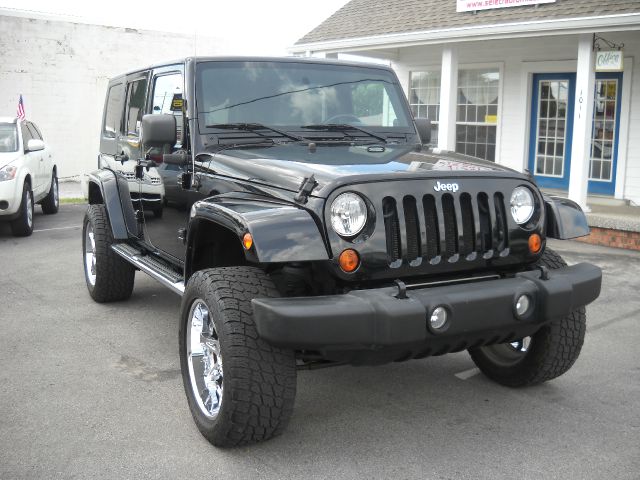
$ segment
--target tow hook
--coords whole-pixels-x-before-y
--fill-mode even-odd
[[[395,296],[395,298],[400,299],[408,299],[407,292],[407,288],[405,283],[399,279],[395,279],[394,282],[398,289],[398,293]]]
[[[540,272],[540,279],[545,281],[549,279],[549,271],[547,267],[542,265],[538,265],[538,268]]]

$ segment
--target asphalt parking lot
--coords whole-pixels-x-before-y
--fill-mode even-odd
[[[12,238],[7,224],[0,227],[0,478],[235,478],[312,478],[558,479],[640,479],[640,253],[568,242],[551,243],[571,263],[590,260],[604,268],[604,284],[601,298],[588,308],[588,332],[580,360],[565,376],[538,387],[514,390],[496,385],[478,373],[466,353],[371,368],[344,367],[299,373],[295,412],[286,434],[264,444],[233,450],[216,450],[201,437],[191,419],[180,378],[177,340],[179,297],[139,272],[133,297],[126,303],[98,305],[87,295],[81,264],[81,227],[84,205],[63,205],[57,216],[35,215],[35,232],[30,238]]]

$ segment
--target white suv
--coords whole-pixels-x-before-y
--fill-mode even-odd
[[[17,236],[27,236],[32,233],[34,204],[39,203],[44,214],[56,214],[59,206],[57,171],[50,149],[45,145],[40,130],[31,121],[19,121],[15,118],[0,118],[0,221],[10,221],[13,234]]]

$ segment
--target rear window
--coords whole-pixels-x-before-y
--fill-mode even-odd
[[[14,152],[18,150],[18,144],[17,129],[15,124],[0,124],[0,152]]]
[[[108,94],[105,110],[103,130],[103,136],[107,138],[115,138],[117,129],[119,128],[121,115],[123,108],[123,104],[124,84],[117,84],[110,87]]]

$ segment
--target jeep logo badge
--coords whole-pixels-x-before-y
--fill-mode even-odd
[[[434,190],[437,192],[446,191],[457,192],[459,189],[459,185],[456,183],[449,183],[447,184],[437,181],[435,185],[434,186]]]

